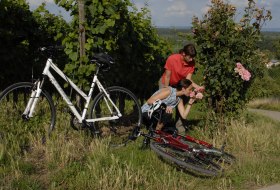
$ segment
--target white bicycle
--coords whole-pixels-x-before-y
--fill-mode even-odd
[[[79,88],[54,64],[52,58],[48,58],[40,80],[39,78],[35,83],[25,82],[16,83],[6,88],[0,95],[0,126],[1,130],[0,134],[0,138],[8,138],[10,129],[15,126],[18,130],[27,130],[32,133],[38,131],[46,137],[50,135],[54,128],[56,120],[56,108],[51,96],[44,88],[47,77],[70,109],[73,116],[72,123],[73,126],[79,125],[91,129],[91,131],[102,136],[110,136],[113,144],[125,144],[131,132],[135,127],[141,125],[142,112],[138,101],[136,97],[132,92],[125,88],[117,86],[113,86],[105,89],[97,77],[99,71],[108,69],[114,62],[110,56],[103,53],[95,55],[91,61],[92,64],[96,64],[96,70],[88,94],[84,92]],[[79,111],[70,99],[50,71],[55,72],[71,86],[85,101],[83,110]],[[93,99],[93,91],[97,85],[99,92]],[[55,48],[44,48],[48,52],[53,52]]]

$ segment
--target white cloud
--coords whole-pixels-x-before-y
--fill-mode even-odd
[[[209,11],[210,7],[211,6],[206,5],[208,6],[203,7],[201,10],[202,14],[205,14]]]
[[[208,6],[211,5],[211,0],[131,0],[131,2],[135,3],[136,7],[139,9],[144,6],[144,2],[147,2],[150,9],[151,10],[152,20],[156,25],[161,26],[182,26],[191,24],[191,20],[193,15],[200,17],[206,14],[209,8]],[[280,8],[280,0],[255,0],[259,8],[263,7],[267,10],[271,10],[273,18],[265,27],[280,27],[280,12],[278,11]],[[62,9],[55,5],[54,0],[26,0],[28,1],[32,10],[38,7],[42,2],[46,2],[47,4],[46,8],[52,12],[57,14],[60,10],[63,16],[68,15],[69,18],[69,12],[67,15]],[[244,7],[248,6],[248,0],[224,0],[224,2],[227,2],[237,7],[237,15],[243,15]]]
[[[44,2],[50,4],[55,4],[53,0],[27,0],[28,3],[29,1],[30,6],[34,7],[32,6],[38,6],[42,4]]]
[[[167,7],[166,11],[166,15],[169,16],[185,16],[189,14],[193,14],[192,13],[188,8],[185,2],[181,1],[175,1],[175,2],[170,5],[172,6]]]
[[[229,2],[234,5],[238,7],[241,7],[242,8],[248,5],[248,1],[246,0],[230,0]]]

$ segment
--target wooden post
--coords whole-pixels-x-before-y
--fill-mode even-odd
[[[85,21],[85,7],[84,0],[78,0],[79,16],[79,36],[80,52],[80,64],[82,64],[81,58],[84,56],[85,56],[85,25],[84,27]]]
[[[79,19],[79,34],[80,56],[79,61],[81,66],[83,63],[83,58],[85,55],[85,7],[84,0],[78,0]],[[83,102],[80,96],[78,95],[76,95],[77,106],[82,110],[83,106]],[[82,89],[82,86],[79,87]]]

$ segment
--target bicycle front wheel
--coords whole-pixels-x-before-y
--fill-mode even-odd
[[[166,161],[172,163],[176,164],[179,167],[197,175],[210,176],[218,176],[222,174],[223,172],[222,168],[218,165],[208,160],[201,159],[198,157],[192,152],[187,151],[177,148],[170,146],[172,145],[156,142],[152,142],[150,145],[151,148],[155,153]]]
[[[38,137],[44,140],[50,133],[54,129],[55,121],[55,108],[52,100],[50,96],[46,91],[42,91],[41,96],[38,101],[32,118],[27,119],[23,119],[22,115],[29,100],[34,84],[27,82],[20,82],[12,85],[8,87],[1,93],[0,98],[0,125],[1,129],[0,134],[0,140],[6,143],[17,142],[22,147],[28,146],[30,134]]]
[[[231,154],[223,151],[219,149],[212,146],[211,147],[203,145],[203,143],[199,143],[199,141],[191,141],[186,138],[183,136],[182,135],[180,141],[183,143],[188,145],[190,149],[193,149],[202,150],[205,152],[207,152],[207,157],[213,161],[214,161],[217,163],[224,164],[222,163],[229,165],[233,164],[236,160],[236,158]]]
[[[106,120],[98,121],[93,123],[93,130],[99,131],[101,137],[111,137],[110,144],[112,146],[118,146],[125,145],[128,141],[131,134],[135,127],[140,127],[142,118],[141,108],[137,99],[133,93],[127,89],[122,87],[115,86],[113,87],[109,87],[106,91],[109,95],[110,98],[114,103],[119,110],[122,115],[121,117],[115,120]],[[93,101],[93,105],[90,115],[91,118],[99,119],[98,118],[110,117],[117,114],[116,110],[110,102],[104,93],[99,93]]]

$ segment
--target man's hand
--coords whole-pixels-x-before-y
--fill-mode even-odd
[[[196,88],[197,91],[203,93],[205,91],[205,87],[203,86],[198,86],[200,87]]]

